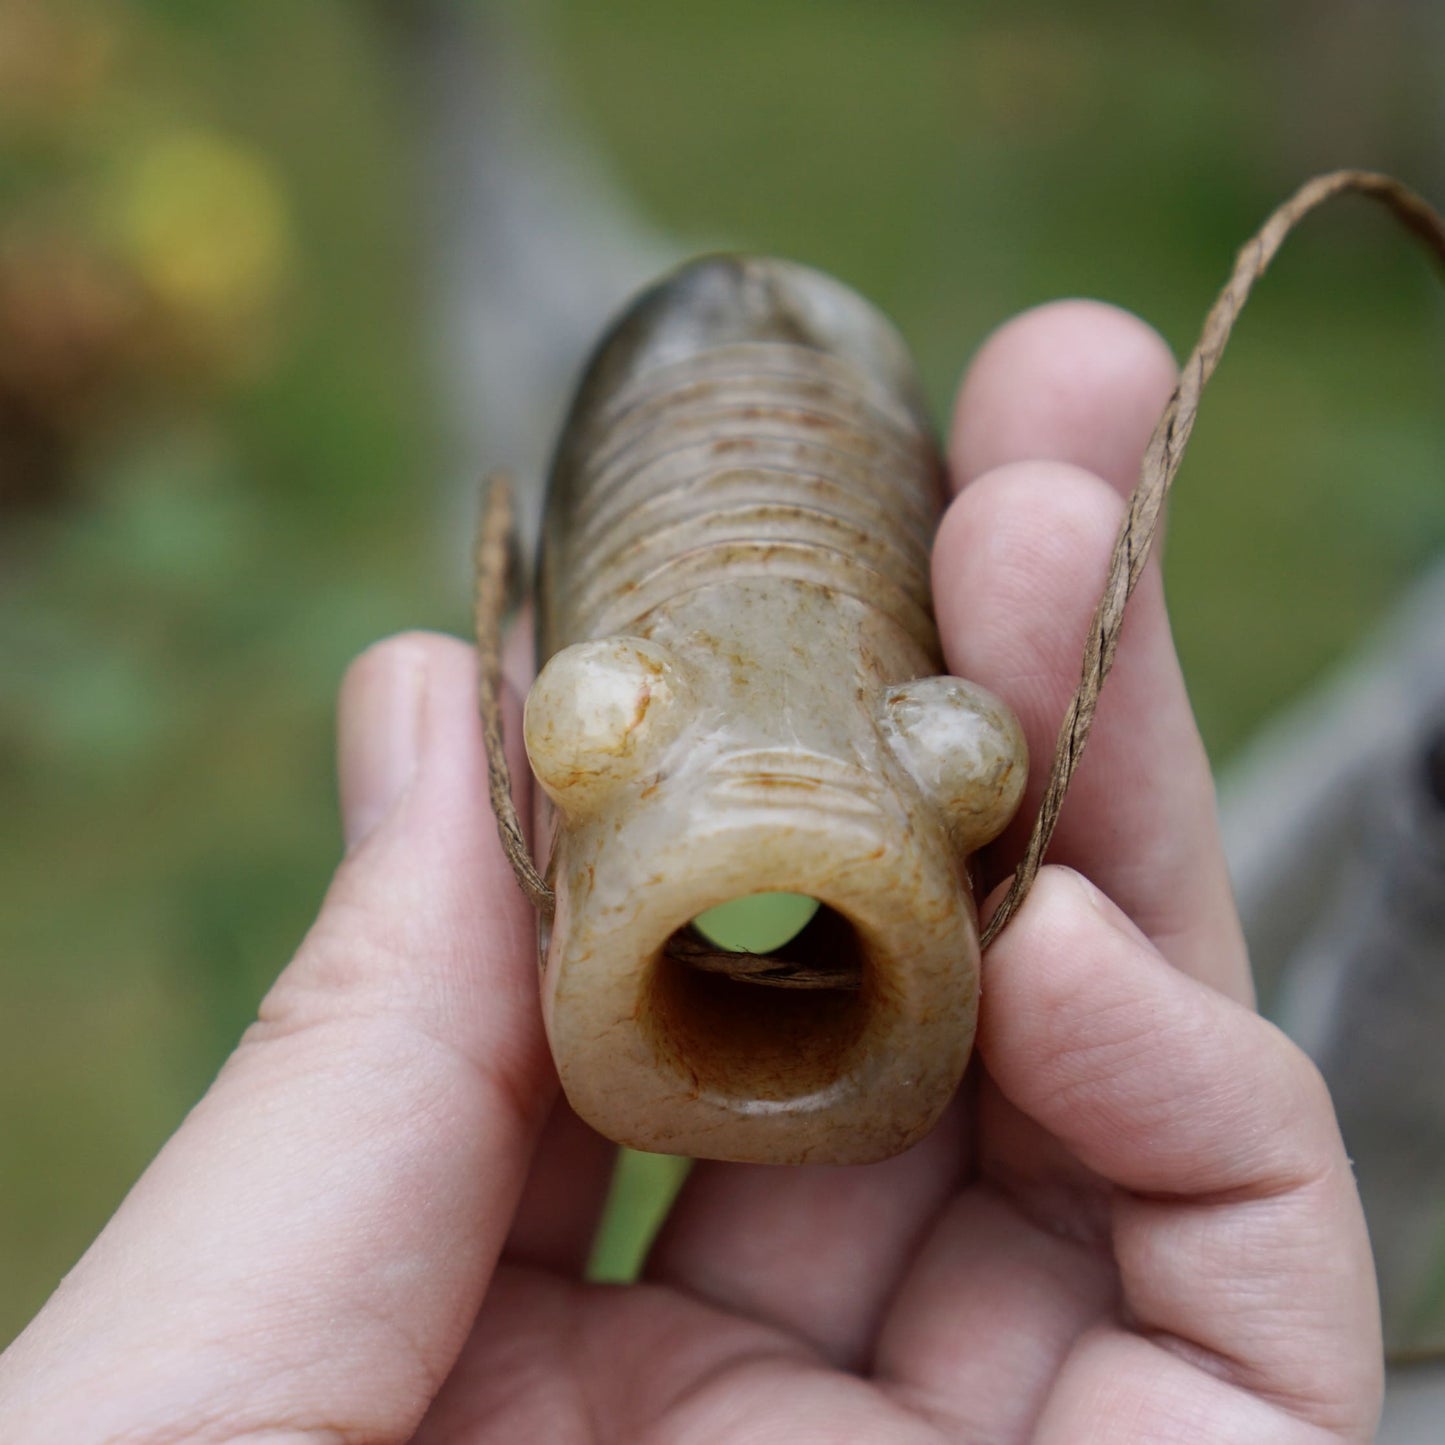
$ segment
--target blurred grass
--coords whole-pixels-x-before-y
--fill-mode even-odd
[[[422,365],[416,165],[391,33],[346,4],[94,3],[62,6],[109,35],[111,80],[77,93],[74,135],[0,149],[0,208],[84,184],[114,147],[175,129],[221,135],[265,160],[285,209],[291,267],[268,325],[232,378],[125,399],[132,412],[85,446],[77,494],[51,516],[8,521],[0,547],[0,1341],[32,1313],[217,1067],[309,919],[339,848],[331,789],[330,700],[348,657],[378,634],[413,624],[466,628],[460,558],[440,551],[435,421]],[[958,7],[927,3],[627,0],[603,8],[566,0],[547,12],[558,66],[583,121],[648,216],[701,245],[732,244],[791,255],[834,271],[885,305],[914,344],[941,415],[972,346],[1013,311],[1058,294],[1093,293],[1143,313],[1185,351],[1238,243],[1292,180],[1268,144],[1275,115],[1269,51],[1242,44],[1236,11],[1176,16],[1117,6]],[[1167,571],[1180,648],[1210,751],[1217,761],[1355,641],[1411,573],[1444,544],[1441,304],[1424,265],[1381,219],[1340,211],[1294,240],[1252,307],[1208,400],[1173,504]],[[676,1164],[634,1157],[620,1176],[601,1272],[624,1274]]]
[[[297,8],[272,1],[243,7],[70,5],[66,18],[104,31],[115,74],[90,97],[105,123],[84,117],[51,148],[52,190],[83,188],[109,152],[177,132],[218,134],[264,158],[286,207],[296,266],[277,305],[270,354],[236,380],[121,398],[131,414],[85,435],[76,499],[53,516],[10,517],[0,538],[0,950],[4,987],[0,1043],[0,1340],[31,1314],[214,1072],[309,920],[339,850],[331,777],[330,706],[345,661],[378,635],[409,625],[456,623],[464,610],[435,568],[435,461],[422,371],[406,149],[410,120],[395,108],[389,63],[357,16],[337,4]]]

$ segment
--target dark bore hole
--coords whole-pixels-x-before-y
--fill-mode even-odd
[[[784,1098],[815,1091],[836,1078],[863,1031],[866,1020],[864,998],[865,952],[855,929],[842,915],[823,905],[798,936],[767,954],[730,953],[719,949],[690,926],[679,929],[667,942],[654,970],[647,1008],[648,1024],[658,1050],[682,1072],[695,1076],[700,1086],[739,1096]]]

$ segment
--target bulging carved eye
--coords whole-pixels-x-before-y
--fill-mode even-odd
[[[1017,720],[1005,703],[980,686],[954,677],[933,677],[897,685],[885,692],[881,722],[890,745],[928,798],[939,808],[951,841],[963,853],[973,852],[997,836],[1012,818],[1022,796],[1028,773],[1027,745]]]
[[[591,811],[620,784],[636,778],[650,767],[659,747],[675,732],[679,717],[679,679],[667,651],[642,638],[616,636],[569,646],[555,654],[540,672],[528,695],[524,717],[525,744],[533,771],[546,793],[564,813],[574,815]]]

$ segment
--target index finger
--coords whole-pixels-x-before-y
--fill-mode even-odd
[[[991,854],[998,873],[1019,857],[1038,807],[1060,724],[1077,681],[1082,647],[1120,519],[1152,426],[1175,381],[1174,365],[1164,344],[1145,324],[1115,308],[1083,301],[1041,306],[1003,327],[982,348],[961,389],[951,451],[961,489],[940,530],[934,557],[935,604],[949,668],[995,691],[1013,706],[1028,738],[1031,780],[1017,819]],[[1127,912],[1177,966],[1238,998],[1251,997],[1247,963],[1218,832],[1211,775],[1173,647],[1157,558],[1147,570],[1131,603],[1114,669],[1105,685],[1089,746],[1067,798],[1049,856],[1086,874]]]

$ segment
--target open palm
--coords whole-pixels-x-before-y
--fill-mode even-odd
[[[1369,1440],[1380,1400],[1380,1351],[1374,1285],[1358,1198],[1322,1083],[1302,1055],[1251,1011],[1248,970],[1217,837],[1210,777],[1179,676],[1156,569],[1141,584],[1086,759],[1064,810],[1049,869],[985,959],[981,1063],[937,1130],[901,1158],[853,1170],[699,1164],[634,1288],[583,1283],[612,1153],[559,1102],[538,1019],[531,924],[487,817],[470,650],[445,638],[411,636],[380,645],[355,665],[343,693],[340,774],[350,850],[312,932],[220,1077],[44,1311],[0,1362],[0,1418],[16,1441],[607,1442],[1172,1442]],[[960,394],[952,456],[959,493],[936,544],[935,601],[950,668],[999,692],[1021,716],[1035,757],[1033,808],[1127,486],[1173,377],[1167,350],[1140,322],[1087,302],[1031,312],[993,336]],[[1015,857],[1021,824],[992,851]]]

